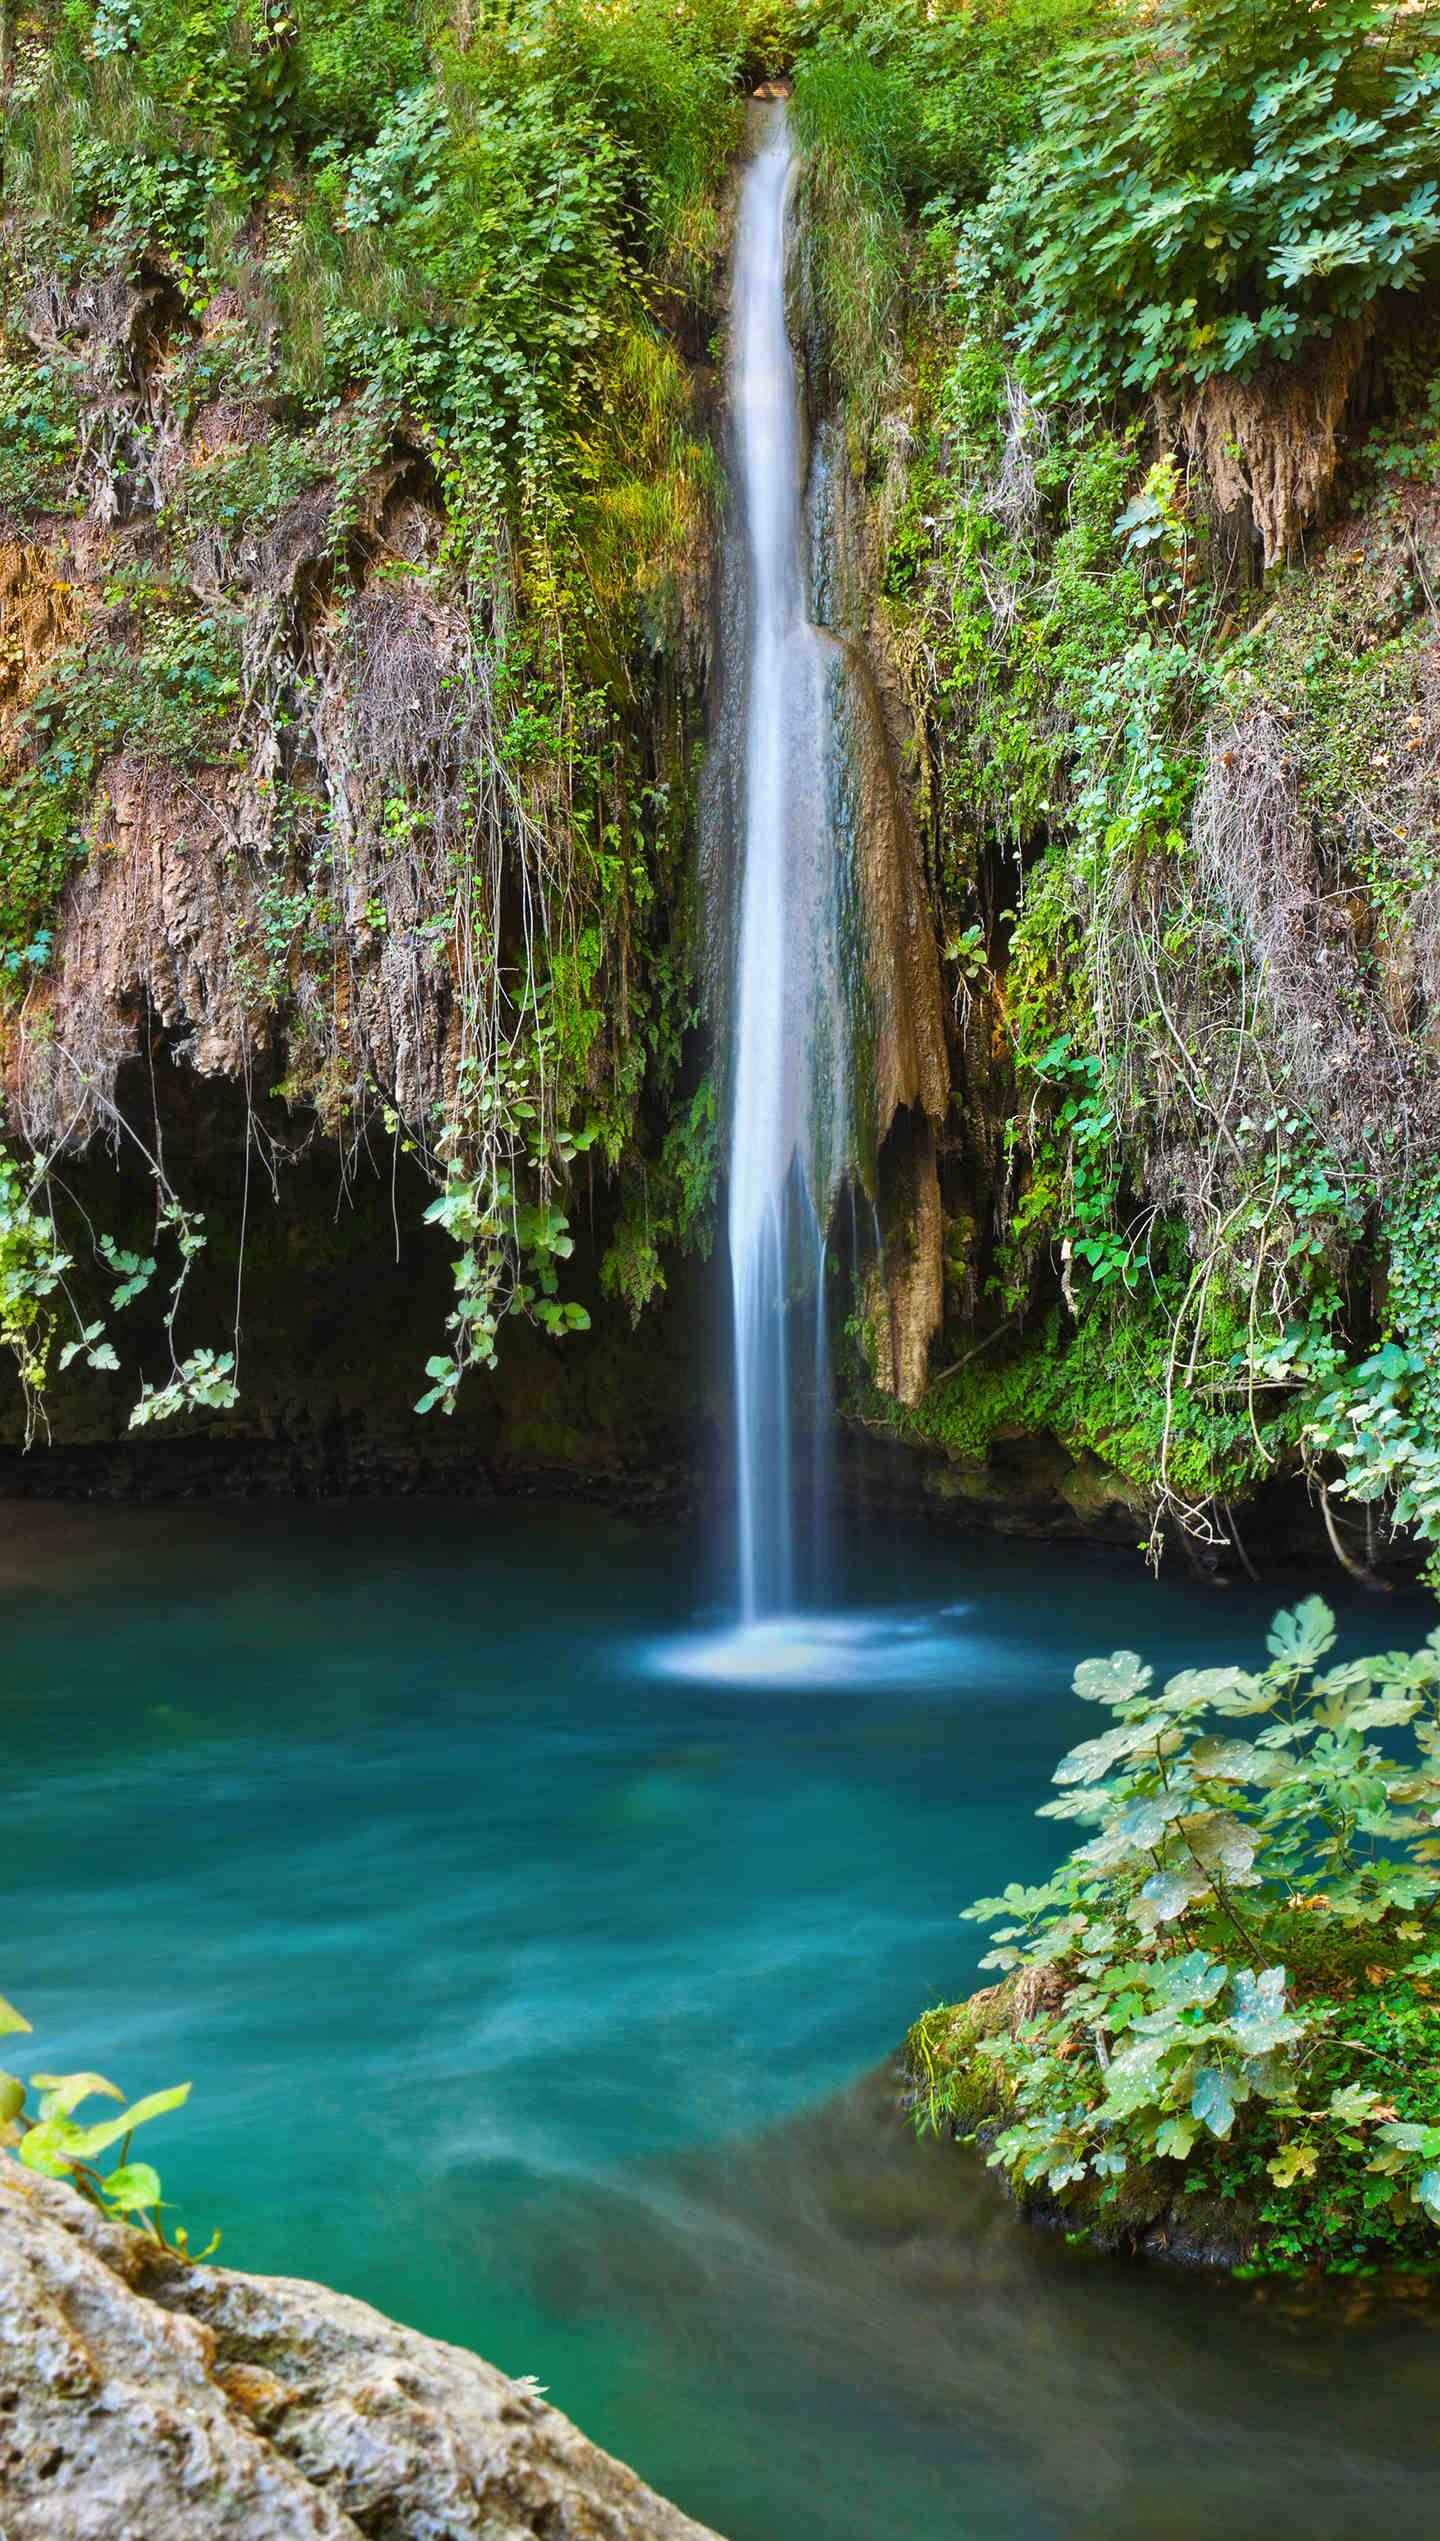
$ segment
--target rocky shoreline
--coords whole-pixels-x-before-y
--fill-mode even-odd
[[[310,2541],[603,2541],[717,2541],[579,2432],[528,2379],[512,2379],[470,2353],[402,2328],[364,2304],[311,2283],[183,2262],[95,2212],[73,2191],[0,2156],[0,2493],[5,2541]]]

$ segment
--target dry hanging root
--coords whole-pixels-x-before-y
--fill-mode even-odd
[[[1343,326],[1309,359],[1291,369],[1272,367],[1246,381],[1213,377],[1174,407],[1164,400],[1160,410],[1161,428],[1182,445],[1191,464],[1203,474],[1221,516],[1247,509],[1262,543],[1265,568],[1295,554],[1305,530],[1315,522],[1334,484],[1340,453],[1339,433],[1359,377],[1373,323],[1367,316]]]

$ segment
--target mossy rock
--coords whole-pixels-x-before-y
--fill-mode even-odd
[[[1058,2195],[1043,2184],[1018,2184],[997,2168],[992,2174],[1030,2222],[1059,2231],[1099,2253],[1161,2257],[1182,2265],[1227,2271],[1247,2264],[1254,2245],[1256,2218],[1251,2201],[1187,2183],[1185,2167],[1169,2160],[1133,2166],[1117,2181],[1086,2181]],[[1014,2094],[1002,2069],[979,2052],[983,2043],[1033,2017],[1036,2008],[1034,1972],[1020,1973],[961,2002],[930,2009],[908,2031],[903,2051],[908,2103],[915,2120],[986,2152],[1012,2111]]]

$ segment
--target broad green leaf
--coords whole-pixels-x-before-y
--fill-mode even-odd
[[[1360,2123],[1368,2117],[1374,2108],[1383,2105],[1381,2095],[1377,2090],[1358,2085],[1350,2085],[1332,2092],[1328,2105],[1328,2113],[1339,2122],[1348,2126]]]
[[[1106,1790],[1074,1786],[1059,1797],[1040,1805],[1036,1812],[1039,1816],[1086,1824],[1094,1824],[1102,1821],[1106,1813],[1109,1795]]]
[[[1075,1672],[1072,1689],[1080,1699],[1114,1705],[1143,1692],[1152,1681],[1153,1672],[1135,1652],[1121,1650],[1106,1658],[1089,1659],[1080,1663]]]
[[[1153,1715],[1139,1722],[1122,1722],[1096,1738],[1080,1743],[1065,1756],[1052,1777],[1062,1785],[1094,1782],[1109,1772],[1112,1766],[1123,1759],[1160,1747],[1162,1752],[1172,1751],[1180,1735],[1162,1715]]]
[[[1157,2131],[1154,2149],[1159,2156],[1183,2161],[1189,2154],[1197,2138],[1198,2129],[1191,2117],[1181,2112],[1164,2119]]]
[[[1440,2126],[1408,2121],[1388,2121],[1379,2128],[1380,2138],[1401,2151],[1421,2154],[1426,2161],[1440,2160]]]
[[[1395,1690],[1359,1699],[1351,1698],[1339,1700],[1320,1709],[1319,1716],[1328,1726],[1361,1736],[1383,1727],[1407,1726],[1414,1720],[1420,1707],[1420,1697],[1417,1693]]]
[[[1285,2049],[1276,2049],[1264,2054],[1246,2056],[1243,2069],[1246,2081],[1256,2096],[1271,2102],[1294,2103],[1296,2096],[1296,2066],[1293,2054]]]
[[[1440,2226],[1440,2166],[1430,2166],[1422,2174],[1416,2186],[1416,2198],[1432,2221]]]
[[[1296,2142],[1284,2146],[1265,2165],[1275,2185],[1283,2189],[1292,2187],[1298,2179],[1312,2177],[1318,2168],[1318,2154],[1306,2143]]]
[[[79,2128],[69,2117],[58,2117],[40,2124],[25,2141],[21,2157],[28,2158],[32,2143],[49,2158],[65,2163],[89,2162],[140,2126],[185,2104],[192,2086],[188,2083],[143,2098],[114,2119]]]
[[[116,2168],[103,2179],[102,2188],[106,2202],[115,2212],[130,2213],[155,2208],[161,2201],[161,2182],[153,2166],[143,2162],[132,2162]]]
[[[1298,1670],[1313,1667],[1335,1643],[1335,1620],[1332,1612],[1319,1596],[1311,1596],[1294,1608],[1278,1614],[1267,1641],[1267,1649],[1276,1661]]]
[[[1135,1920],[1146,1929],[1172,1921],[1181,1914],[1200,1896],[1206,1893],[1208,1884],[1203,1875],[1190,1864],[1174,1870],[1152,1875],[1142,1886],[1135,1907]]]
[[[1166,1961],[1155,1977],[1156,1988],[1166,2003],[1180,2010],[1206,2006],[1215,2000],[1228,1978],[1229,1972],[1226,1962],[1212,1959],[1206,1951],[1195,1949]]]
[[[1272,1783],[1283,1770],[1267,1752],[1250,1741],[1237,1739],[1208,1738],[1197,1741],[1191,1758],[1195,1771],[1205,1779],[1239,1783]]]
[[[1127,1806],[1101,1833],[1081,1849],[1081,1858],[1103,1868],[1112,1868],[1131,1858],[1150,1854],[1163,1843],[1169,1822],[1181,1804],[1168,1802],[1162,1797],[1145,1797]]]
[[[1254,1682],[1235,1666],[1216,1669],[1192,1669],[1179,1672],[1167,1681],[1160,1699],[1167,1711],[1177,1712],[1214,1707],[1224,1702],[1226,1698],[1252,1686]]]
[[[1235,1816],[1221,1810],[1188,1817],[1180,1823],[1186,1845],[1207,1872],[1232,1882],[1243,1882],[1252,1869],[1259,1842],[1256,1832]]]
[[[1063,1903],[1063,1892],[1053,1883],[1028,1888],[1012,1881],[999,1896],[979,1899],[963,1910],[961,1919],[993,1921],[1003,1914],[1015,1916],[1026,1924],[1046,1910]]]
[[[1241,2079],[1213,2066],[1205,2066],[1195,2077],[1190,2105],[1192,2115],[1217,2138],[1224,2139],[1230,2135],[1237,2102],[1247,2096],[1247,2089]]]
[[[1295,2042],[1304,2034],[1304,2023],[1295,2019],[1287,2009],[1286,1996],[1287,1979],[1284,1967],[1276,1966],[1264,1970],[1257,1976],[1247,1969],[1236,1970],[1233,1980],[1234,2008],[1231,2025],[1237,2045],[1246,2056],[1262,2057]]]
[[[1164,2096],[1171,2049],[1169,2040],[1144,2039],[1128,2046],[1113,2057],[1104,2077],[1106,2094],[1101,2114],[1106,2123],[1117,2121],[1153,2104]]]
[[[61,2148],[59,2140],[69,2121],[54,2121],[30,2127],[21,2139],[18,2148],[19,2159],[25,2166],[45,2176],[63,2178],[69,2166],[68,2157]]]

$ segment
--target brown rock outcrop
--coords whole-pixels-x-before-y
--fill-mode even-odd
[[[1272,365],[1250,381],[1215,376],[1179,400],[1159,400],[1159,420],[1203,472],[1219,519],[1249,521],[1261,542],[1265,570],[1294,555],[1331,495],[1339,464],[1344,419],[1354,397],[1371,336],[1371,317],[1338,326],[1331,338],[1294,366]]]
[[[85,612],[74,586],[60,577],[46,551],[37,545],[0,539],[0,762],[6,754],[9,723],[33,691],[50,660],[77,633]]]
[[[818,431],[812,464],[811,525],[817,577],[815,612],[844,650],[838,719],[845,762],[846,819],[853,837],[864,959],[864,1161],[873,1174],[883,1250],[867,1301],[875,1382],[907,1406],[918,1402],[925,1389],[930,1345],[944,1318],[943,1218],[938,1173],[938,1136],[949,1106],[951,1082],[936,936],[915,820],[900,771],[898,738],[904,721],[879,606],[880,536],[874,505],[848,464],[838,429],[829,421]]]

